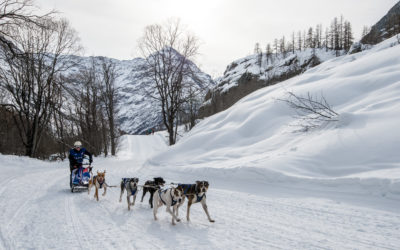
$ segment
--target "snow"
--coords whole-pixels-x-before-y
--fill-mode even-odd
[[[216,79],[217,85],[216,89],[221,91],[221,93],[226,92],[231,88],[238,85],[239,80],[243,74],[248,73],[257,76],[259,80],[266,80],[270,78],[277,77],[284,75],[298,67],[305,67],[307,61],[308,61],[315,55],[321,63],[336,57],[336,52],[331,50],[327,51],[324,49],[313,49],[309,48],[302,51],[288,52],[286,56],[280,54],[272,55],[272,58],[268,60],[265,55],[263,55],[261,65],[258,65],[258,55],[254,54],[237,60],[231,63],[227,68],[222,77]],[[205,102],[203,105],[207,105]]]
[[[101,196],[99,203],[85,193],[70,193],[68,186],[68,162],[47,162],[21,157],[0,155],[1,184],[0,191],[0,249],[97,249],[239,249],[400,249],[400,134],[398,130],[400,123],[400,48],[392,38],[364,52],[330,59],[301,75],[276,85],[261,89],[247,96],[228,109],[202,121],[191,131],[183,136],[176,145],[168,148],[166,132],[145,136],[123,136],[117,157],[94,157],[94,170],[107,169],[106,182],[116,186],[123,177],[139,177],[141,183],[156,176],[162,176],[168,182],[193,183],[197,180],[209,180],[210,186],[207,196],[208,209],[215,223],[210,223],[199,204],[192,205],[190,223],[185,220],[186,204],[180,211],[181,223],[171,226],[171,217],[163,209],[159,210],[159,220],[154,222],[147,195],[141,204],[141,191],[132,210],[128,212],[126,202],[119,203],[119,188],[109,189],[105,197]],[[299,95],[310,94],[323,94],[334,110],[339,113],[339,120],[306,132],[297,132],[294,112],[281,99],[285,97],[287,90]]]

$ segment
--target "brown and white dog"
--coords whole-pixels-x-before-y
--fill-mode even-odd
[[[122,202],[122,196],[125,189],[127,192],[127,196],[128,210],[130,210],[130,205],[134,206],[138,189],[138,186],[139,178],[122,178],[121,185],[120,183],[121,190],[119,202]],[[133,200],[131,204],[130,200],[130,196],[133,196]]]
[[[189,215],[190,213],[190,208],[192,204],[200,202],[210,222],[215,222],[215,220],[212,220],[209,214],[208,209],[206,202],[206,193],[208,189],[209,185],[208,181],[196,181],[196,183],[194,184],[178,184],[177,188],[181,188],[183,191],[184,196],[183,194],[182,202],[179,203],[176,210],[176,217],[178,217],[178,211],[180,206],[182,206],[185,200],[185,196],[188,200],[187,209],[187,221],[190,221]]]
[[[177,188],[172,187],[165,190],[158,189],[154,194],[153,201],[153,210],[154,220],[157,220],[157,212],[158,208],[164,205],[166,206],[166,211],[171,214],[172,218],[172,225],[176,225],[175,220],[178,222],[181,220],[175,215],[175,213],[178,205],[182,202],[183,192],[182,188],[177,187]],[[173,211],[171,211],[171,207],[173,207]]]
[[[95,176],[89,181],[88,194],[90,194],[91,187],[94,186],[95,186],[95,190],[94,199],[95,197],[98,202],[99,200],[98,193],[98,189],[104,188],[104,192],[103,192],[102,196],[105,196],[106,195],[106,191],[108,186],[105,180],[105,175],[106,171],[104,169],[104,172],[101,172],[97,171],[97,175]]]

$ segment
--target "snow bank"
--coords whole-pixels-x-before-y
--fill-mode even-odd
[[[400,48],[396,39],[392,38],[366,51],[356,54],[343,56],[329,60],[299,76],[276,85],[259,90],[245,97],[229,109],[206,119],[200,123],[176,145],[164,152],[152,157],[146,164],[150,167],[166,167],[178,173],[189,172],[199,176],[211,176],[220,180],[227,178],[232,181],[247,181],[257,179],[262,182],[305,183],[313,183],[326,186],[355,186],[372,190],[378,188],[392,194],[400,194],[400,135],[398,131],[400,124]],[[293,126],[298,122],[293,118],[294,112],[285,103],[277,100],[285,98],[286,91],[291,91],[297,95],[304,95],[309,92],[315,96],[323,95],[334,110],[340,114],[339,121],[306,133],[297,132]]]

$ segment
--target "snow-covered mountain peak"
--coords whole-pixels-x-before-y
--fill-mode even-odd
[[[129,134],[141,134],[151,128],[156,128],[161,125],[161,117],[160,104],[154,99],[147,97],[145,93],[151,91],[152,81],[146,74],[146,60],[143,58],[135,58],[131,60],[122,60],[107,58],[115,64],[118,75],[115,85],[119,88],[118,119],[121,130]],[[191,61],[190,66],[194,73],[194,77],[188,80],[206,90],[210,87],[216,85],[209,75],[203,72]],[[100,65],[103,57],[80,57],[81,66],[89,66],[94,59],[95,64]],[[70,73],[77,73],[80,67],[76,67],[70,70]],[[179,53],[175,51],[174,56],[179,57]]]

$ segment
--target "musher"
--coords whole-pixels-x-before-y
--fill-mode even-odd
[[[70,187],[72,187],[72,174],[74,170],[76,170],[75,173],[81,166],[82,168],[83,158],[84,160],[84,155],[88,155],[89,157],[89,163],[91,164],[93,161],[92,154],[82,147],[82,143],[80,141],[76,141],[74,144],[74,148],[72,149],[70,149],[69,153],[70,171]]]

